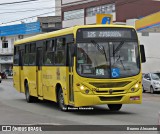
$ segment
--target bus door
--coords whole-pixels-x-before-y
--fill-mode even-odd
[[[43,49],[44,48],[40,47],[38,48],[37,49],[37,57],[36,55],[37,59],[36,57],[37,61],[36,59],[37,63],[37,72],[36,70],[37,74],[37,89],[38,87],[37,93],[39,97],[43,97],[43,94],[42,87],[43,89],[42,84],[42,71],[43,57]]]
[[[74,104],[74,95],[73,84],[74,80],[73,82],[74,78],[72,77],[74,77],[73,72],[74,58],[72,54],[73,48],[73,43],[69,44],[68,45],[68,50],[69,48],[68,54],[68,58],[69,72],[69,86],[68,84],[69,88],[69,102],[70,104]]]
[[[23,69],[24,63],[24,50],[20,50],[19,52],[19,56],[20,68],[19,75],[20,81],[19,79],[20,88],[20,92],[24,92],[24,83],[23,85],[24,79],[24,67]]]

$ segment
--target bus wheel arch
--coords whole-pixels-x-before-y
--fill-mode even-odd
[[[63,111],[67,111],[68,110],[68,106],[66,105],[65,105],[64,101],[64,97],[63,90],[61,84],[57,83],[56,88],[56,96],[57,102],[59,106],[59,108]]]

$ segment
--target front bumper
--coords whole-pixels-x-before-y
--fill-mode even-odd
[[[100,95],[90,95],[84,94],[80,92],[75,92],[74,96],[75,98],[75,105],[76,107],[85,106],[90,106],[104,104],[141,104],[142,102],[142,89],[140,89],[136,92],[132,93],[119,94],[115,95],[104,95],[106,94]],[[139,100],[131,100],[130,97],[136,97],[134,96],[139,97]]]

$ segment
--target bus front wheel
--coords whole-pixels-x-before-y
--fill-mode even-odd
[[[68,106],[66,105],[65,105],[64,101],[64,97],[62,89],[60,87],[58,94],[58,102],[59,106],[62,111],[67,111],[68,110]]]
[[[119,111],[121,109],[122,105],[123,104],[108,104],[108,108],[112,111]]]
[[[29,91],[29,87],[27,82],[25,85],[25,94],[26,100],[29,104],[30,103],[34,101],[34,97],[30,95]]]

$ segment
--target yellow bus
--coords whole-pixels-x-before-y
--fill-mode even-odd
[[[25,94],[27,102],[32,102],[37,99],[54,101],[58,103],[61,110],[67,111],[69,107],[74,107],[91,106],[103,104],[107,104],[110,110],[120,110],[123,104],[140,104],[142,100],[142,82],[141,63],[145,61],[144,45],[139,45],[137,34],[133,27],[121,25],[85,25],[83,26],[77,26],[48,33],[38,35],[24,39],[15,42],[14,47],[14,52],[13,83],[15,88],[20,92]]]

